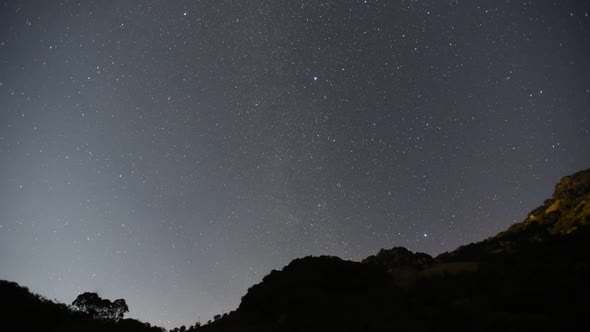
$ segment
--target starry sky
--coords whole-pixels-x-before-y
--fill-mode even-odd
[[[189,325],[235,309],[247,288],[299,256],[327,254],[358,261],[384,247],[402,246],[434,255],[491,236],[518,221],[550,195],[560,177],[590,166],[590,1],[418,1],[218,0],[212,1],[5,1],[0,4],[0,278],[16,281],[49,298],[69,303],[82,291],[98,291],[104,298],[126,298],[131,316],[164,327]]]

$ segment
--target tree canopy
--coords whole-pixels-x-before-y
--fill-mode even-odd
[[[117,321],[123,318],[124,314],[128,312],[129,309],[124,299],[118,299],[112,302],[107,299],[103,299],[96,293],[90,292],[86,292],[81,294],[73,301],[72,306],[78,310],[85,312],[95,318],[104,319],[109,319]]]

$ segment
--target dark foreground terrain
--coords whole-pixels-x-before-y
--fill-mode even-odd
[[[273,271],[258,284],[251,287],[243,298],[238,309],[205,325],[179,329],[193,331],[398,331],[590,331],[590,169],[563,178],[556,186],[553,197],[529,213],[524,221],[491,238],[464,246],[434,258],[422,253],[413,253],[401,247],[384,250],[359,262],[345,261],[338,258],[325,256],[296,259],[280,271]],[[111,320],[44,299],[13,283],[4,281],[0,285],[0,316],[2,325],[24,331],[160,331],[155,327],[130,319]]]

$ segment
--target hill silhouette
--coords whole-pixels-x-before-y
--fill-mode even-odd
[[[25,287],[21,286],[14,282],[0,280],[0,330],[5,331],[78,331],[101,332],[105,331],[118,332],[128,331],[133,332],[162,332],[161,328],[132,319],[100,319],[88,313],[74,309],[64,304],[54,302],[39,295],[32,293]]]
[[[334,257],[309,257],[295,260],[280,271],[273,271],[258,284],[249,289],[238,309],[216,321],[201,328],[204,331],[471,331],[547,331],[551,330],[572,331],[590,331],[590,285],[590,169],[563,178],[556,186],[553,197],[531,212],[523,222],[511,226],[508,230],[483,241],[464,246],[434,258],[424,253],[413,253],[404,248],[384,249],[360,262],[344,261]]]
[[[525,220],[488,239],[467,245],[433,258],[425,253],[413,253],[403,247],[384,249],[360,262],[347,261],[336,257],[325,256],[296,259],[279,271],[274,270],[259,283],[250,288],[235,311],[221,316],[205,325],[176,329],[182,331],[463,331],[590,331],[590,169],[563,178],[556,186],[553,196],[528,214]],[[2,324],[14,324],[27,331],[157,331],[161,329],[129,319],[114,320],[100,319],[35,295],[14,283],[0,282]]]

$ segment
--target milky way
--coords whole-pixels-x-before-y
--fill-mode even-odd
[[[82,291],[98,291],[103,297],[127,299],[131,316],[165,327],[189,325],[235,309],[248,287],[296,257],[325,254],[358,261],[384,247],[402,246],[434,255],[492,235],[521,220],[550,194],[560,177],[590,166],[590,3],[586,1],[236,1],[4,1],[0,10],[0,278],[16,281],[49,298],[69,304]]]

